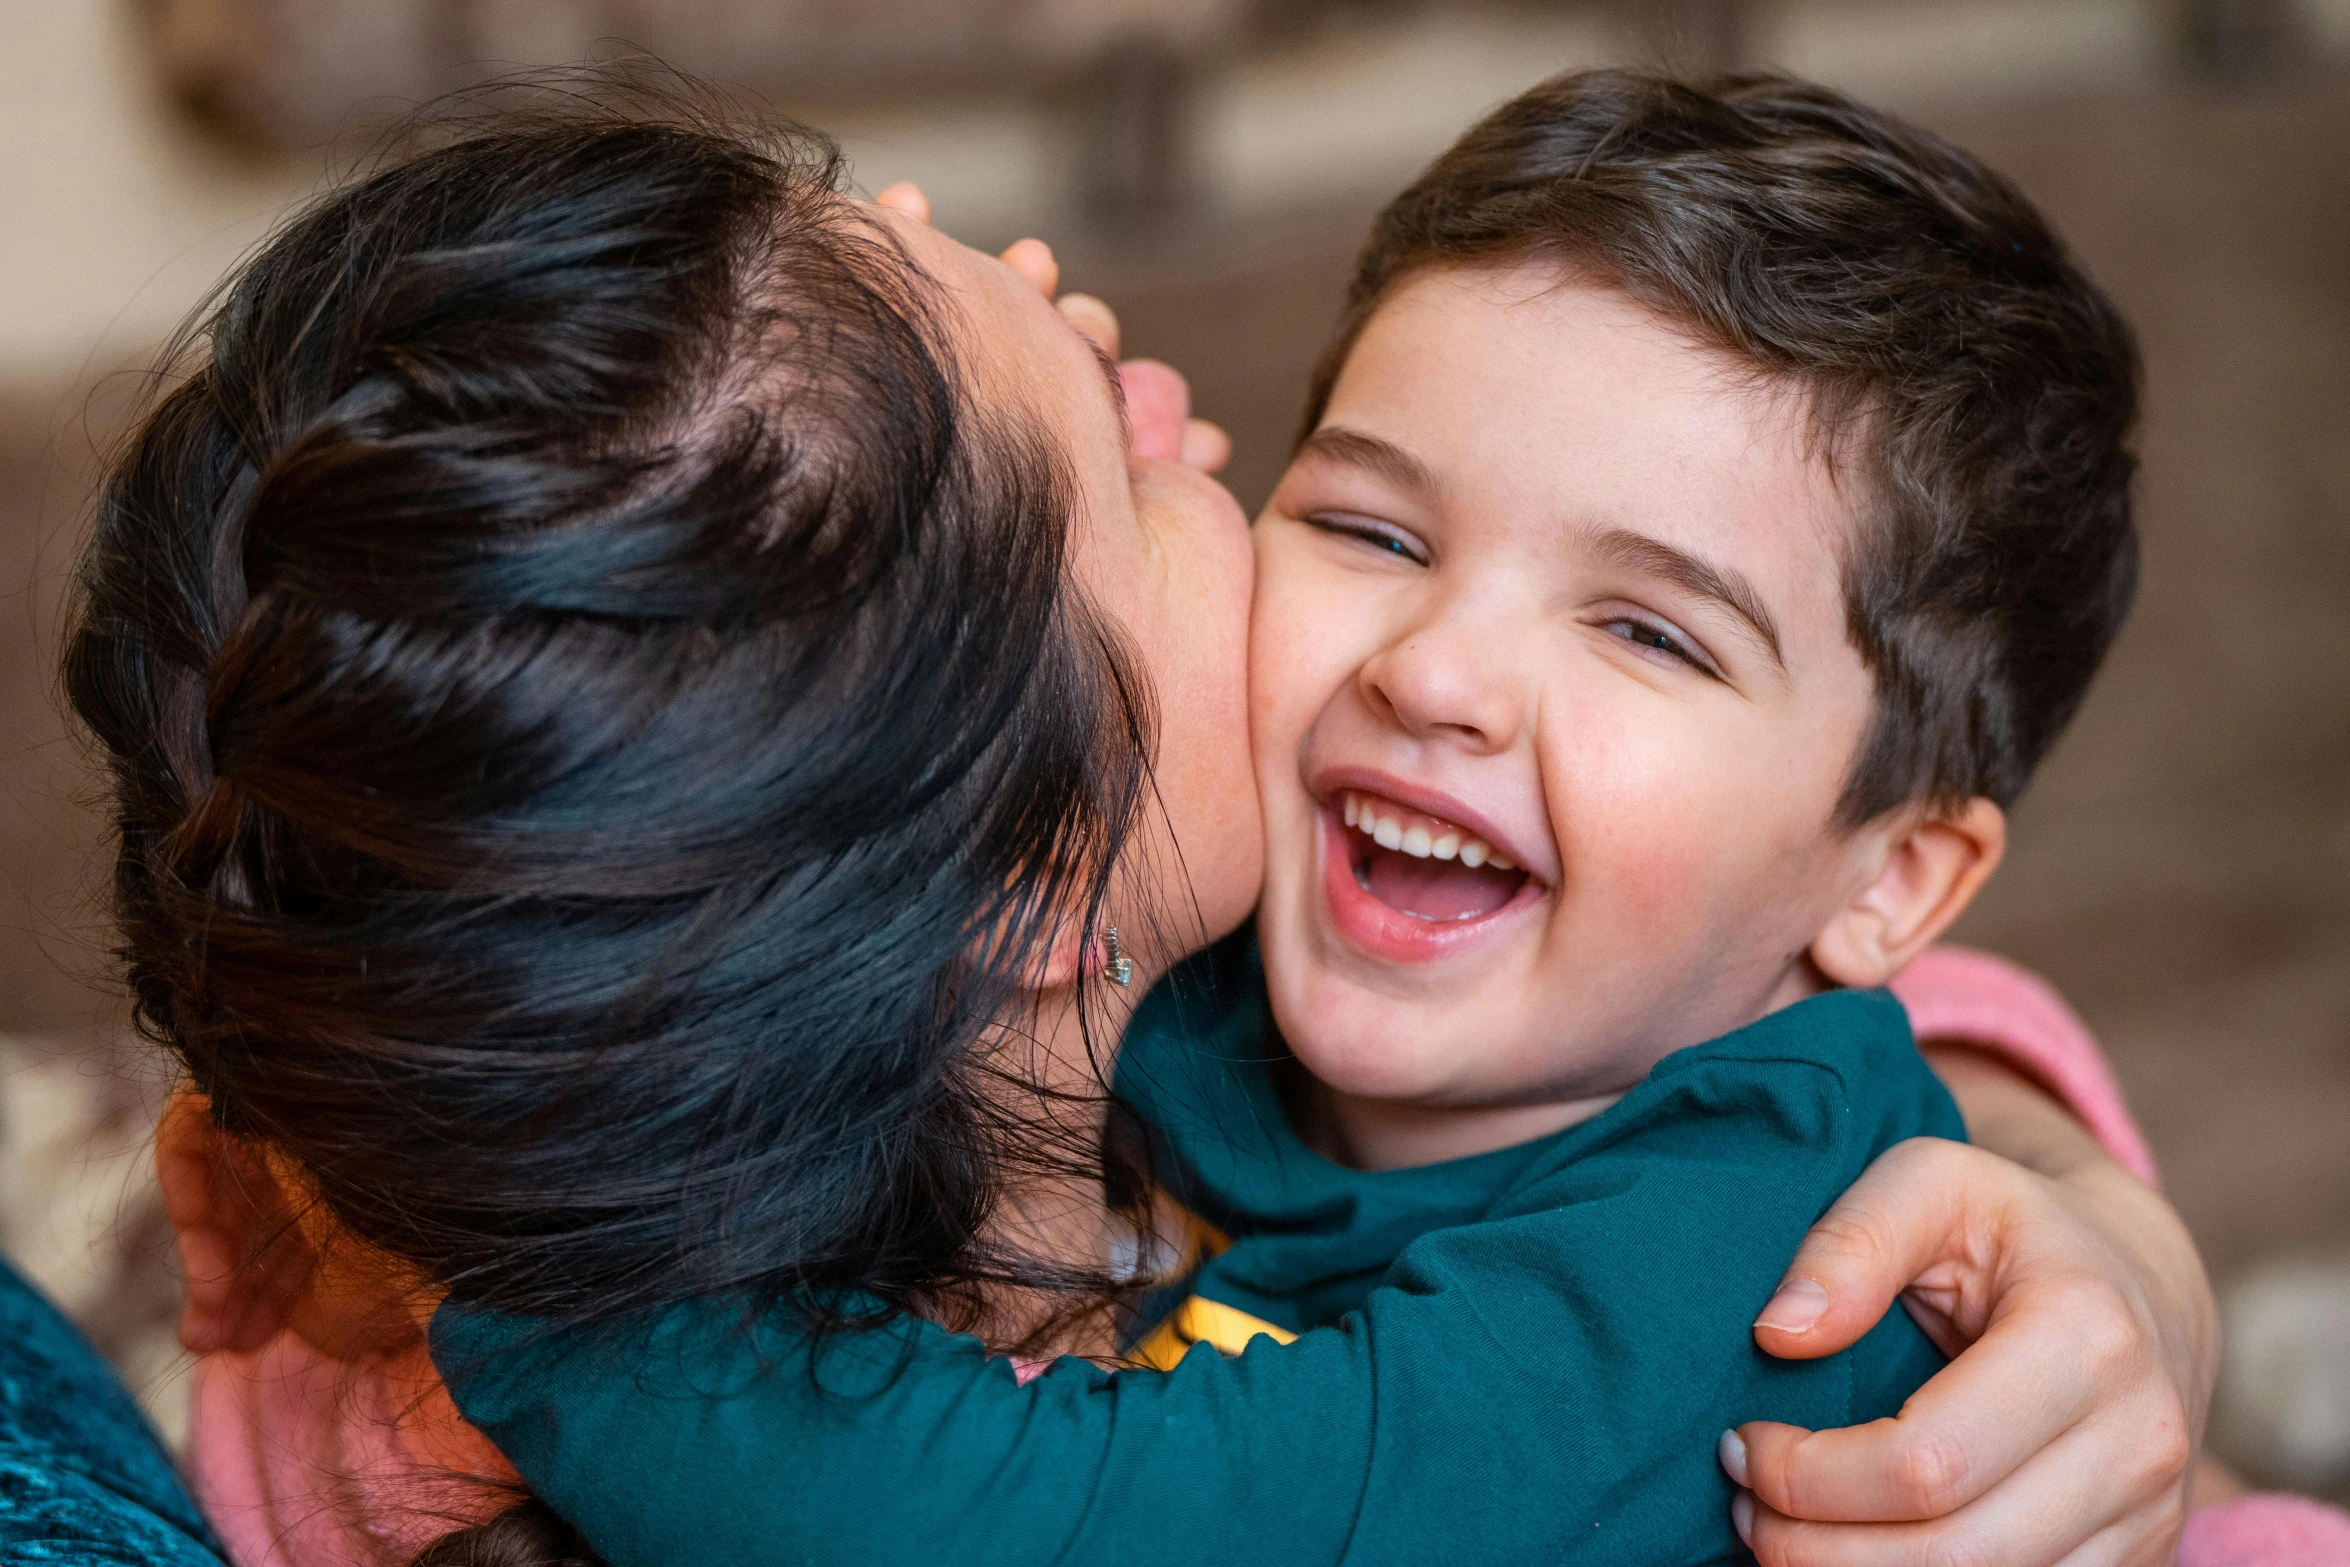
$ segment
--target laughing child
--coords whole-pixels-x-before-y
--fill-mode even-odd
[[[1961,912],[2000,858],[2005,811],[2071,715],[2128,608],[2137,562],[2128,501],[2137,363],[2128,328],[2017,191],[1964,153],[1823,90],[1766,78],[1696,87],[1614,72],[1549,82],[1483,121],[1382,214],[1314,389],[1298,456],[1259,523],[1252,722],[1270,858],[1258,924],[1152,995],[1129,1030],[1117,1087],[1160,1133],[1172,1189],[1211,1237],[1175,1311],[1118,1375],[1069,1359],[1024,1382],[973,1342],[917,1320],[811,1342],[797,1321],[713,1304],[609,1336],[443,1307],[433,1350],[461,1407],[616,1567],[707,1561],[1699,1562],[1743,1557],[1703,1434],[1760,1418],[1831,1427],[1893,1414],[1941,1358],[1901,1312],[1839,1356],[1770,1361],[1748,1331],[1806,1226],[1893,1142],[1963,1131],[1884,986]]]

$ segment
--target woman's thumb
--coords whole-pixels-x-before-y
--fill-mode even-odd
[[[1754,1321],[1755,1340],[1768,1353],[1783,1358],[1817,1358],[1847,1348],[1877,1323],[1905,1288],[1953,1248],[1963,1183],[1957,1166],[1971,1150],[1939,1139],[1919,1138],[1900,1143],[1879,1157],[1808,1232],[1777,1289]]]

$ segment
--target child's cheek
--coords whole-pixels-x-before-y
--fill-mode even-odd
[[[1584,866],[1569,866],[1568,875],[1582,898],[1604,900],[1626,933],[1653,950],[1671,948],[1693,923],[1703,923],[1719,889],[1710,884],[1719,867],[1720,835],[1692,830],[1707,808],[1697,791],[1667,787],[1655,792],[1639,792],[1623,798],[1609,817],[1608,830],[1592,845]]]
[[[1578,705],[1574,733],[1549,740],[1548,794],[1561,855],[1565,901],[1606,919],[1622,936],[1662,955],[1687,941],[1693,928],[1709,924],[1726,894],[1725,824],[1746,818],[1755,805],[1724,785],[1699,739],[1662,712],[1645,710],[1636,693],[1620,705],[1587,699]]]
[[[1319,703],[1315,694],[1331,683],[1317,667],[1333,645],[1333,598],[1313,592],[1297,562],[1259,526],[1257,580],[1251,620],[1249,686],[1252,741],[1261,765],[1272,772],[1295,772],[1298,747]]]

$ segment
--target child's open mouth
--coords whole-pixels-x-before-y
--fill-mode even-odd
[[[1459,826],[1366,791],[1341,790],[1334,804],[1345,825],[1344,844],[1355,885],[1389,908],[1419,921],[1450,923],[1483,919],[1512,903],[1530,876],[1481,837]]]

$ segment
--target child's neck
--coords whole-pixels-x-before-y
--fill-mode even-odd
[[[1434,1164],[1508,1148],[1547,1136],[1596,1116],[1620,1099],[1636,1081],[1614,1091],[1574,1098],[1539,1098],[1480,1105],[1446,1105],[1406,1099],[1378,1099],[1347,1094],[1307,1076],[1304,1090],[1291,1106],[1296,1129],[1308,1146],[1335,1162],[1362,1170],[1382,1171]],[[1719,1037],[1832,986],[1807,960],[1789,963],[1757,1007],[1750,1001],[1735,1008],[1734,1020],[1707,1037]],[[1679,1047],[1658,1050],[1639,1075]]]
[[[1476,1107],[1434,1106],[1408,1101],[1370,1099],[1344,1094],[1313,1080],[1298,1104],[1298,1133],[1307,1144],[1332,1161],[1357,1169],[1380,1171],[1434,1164],[1513,1146],[1547,1136],[1596,1115],[1623,1096],[1618,1092],[1584,1099]]]

